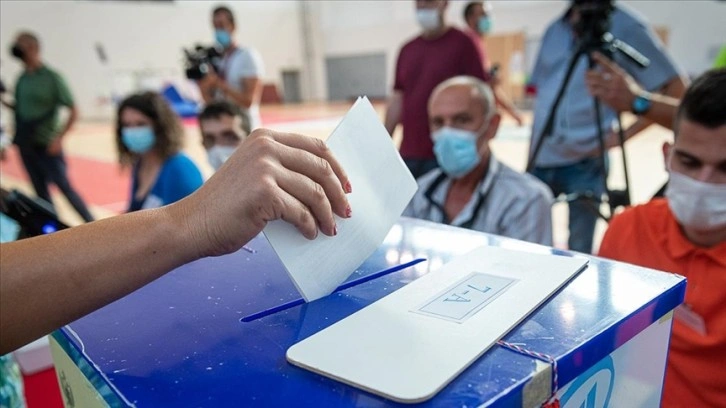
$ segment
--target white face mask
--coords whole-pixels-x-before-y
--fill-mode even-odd
[[[222,146],[216,145],[207,150],[208,161],[216,172],[224,163],[235,151],[237,147],[235,146]]]
[[[418,9],[416,13],[417,20],[419,24],[425,31],[437,30],[440,26],[439,9]]]
[[[726,184],[705,183],[671,170],[669,179],[665,194],[667,198],[669,206],[675,217],[682,226],[699,231],[712,231],[726,228]]]

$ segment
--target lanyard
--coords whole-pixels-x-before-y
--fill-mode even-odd
[[[444,224],[451,225],[452,220],[449,219],[443,206],[433,200],[432,194],[447,177],[445,173],[441,173],[433,182],[429,187],[424,194],[424,196],[432,206],[436,208],[443,214]],[[479,192],[479,201],[473,211],[471,218],[459,226],[462,228],[471,229],[480,211],[483,207],[489,195],[489,190],[485,193]],[[492,183],[496,182],[492,179]]]

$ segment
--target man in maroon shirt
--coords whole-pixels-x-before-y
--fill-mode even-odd
[[[428,122],[428,100],[431,93],[438,84],[449,78],[460,75],[466,75],[485,80],[485,73],[475,45],[465,33],[455,28],[446,25],[444,15],[448,2],[444,0],[416,0],[416,13],[417,19],[423,30],[421,34],[404,45],[399,54],[396,67],[394,89],[389,101],[385,122],[386,128],[391,135],[400,122],[403,126],[403,139],[400,149],[401,155],[415,177],[419,177],[437,166],[432,144]]]

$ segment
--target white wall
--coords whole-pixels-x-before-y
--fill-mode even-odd
[[[378,52],[383,52],[387,55],[388,81],[389,88],[393,81],[393,72],[398,51],[403,42],[417,34],[419,29],[415,21],[414,1],[320,1],[320,28],[322,32],[324,56],[339,56]],[[669,52],[689,74],[698,74],[711,66],[715,48],[726,40],[726,3],[713,0],[668,1],[621,0],[655,25],[668,27],[670,31]],[[568,0],[492,0],[494,20],[494,33],[524,31],[528,39],[528,52],[535,54],[541,36],[550,22],[562,14],[569,4]],[[462,13],[467,1],[451,0],[447,12],[448,22],[463,27]],[[531,67],[533,55],[528,55],[528,62]],[[323,83],[319,94],[326,94]]]
[[[670,32],[669,39],[669,50],[680,66],[690,75],[697,75],[711,67],[719,48],[726,43],[726,2],[713,0],[683,1],[659,1],[627,0],[625,3],[645,17],[654,25],[668,27]]]
[[[120,92],[138,85],[138,76],[147,77],[147,84],[157,85],[161,78],[182,78],[182,48],[199,42],[212,43],[210,11],[218,2],[179,0],[167,3],[103,1],[0,1],[0,74],[7,84],[12,84],[21,66],[8,55],[8,48],[16,32],[24,27],[37,32],[41,37],[45,59],[64,74],[70,83],[84,118],[108,118],[113,114],[109,104],[99,102],[114,90]],[[402,43],[420,31],[414,19],[414,2],[410,0],[377,1],[361,0],[311,0],[302,7],[300,1],[245,1],[229,2],[238,19],[238,39],[244,44],[257,48],[265,60],[267,71],[265,80],[279,83],[281,69],[300,69],[305,80],[303,94],[315,100],[327,96],[324,57],[384,52],[387,58],[388,88],[392,85],[395,60]],[[709,67],[715,49],[726,37],[726,3],[713,0],[669,1],[621,0],[650,20],[652,24],[670,27],[670,52],[688,73],[697,74]],[[568,0],[491,0],[494,10],[494,32],[526,31],[531,55],[535,52],[538,40],[548,23],[566,8]],[[462,11],[467,1],[450,1],[447,20],[462,26]],[[309,60],[305,60],[301,10],[308,10]],[[110,60],[107,66],[99,62],[94,47],[97,42],[103,44]]]
[[[9,57],[8,48],[19,30],[28,29],[38,34],[42,42],[43,57],[51,65],[64,74],[71,87],[84,118],[109,118],[113,115],[110,103],[99,103],[100,98],[107,98],[112,90],[127,91],[135,85],[139,76],[146,78],[146,85],[159,85],[164,79],[173,78],[183,82],[183,60],[182,47],[189,47],[197,43],[211,44],[213,40],[210,11],[218,2],[185,0],[165,3],[102,1],[0,1],[0,52],[2,63],[0,73],[7,84],[12,85],[21,68],[17,61]],[[302,59],[298,5],[296,1],[244,1],[229,3],[237,19],[237,38],[241,44],[256,47],[266,63],[265,81],[280,83],[282,69],[302,68]],[[105,66],[97,59],[95,43],[103,44],[110,62]],[[190,91],[195,87],[185,83]]]
[[[660,26],[668,28],[669,32],[668,50],[680,66],[690,75],[697,75],[711,67],[717,51],[726,41],[726,2],[713,0],[669,1],[641,0],[618,0],[617,3],[624,4],[641,15],[653,26]],[[524,30],[530,41],[538,42],[549,22],[563,13],[569,2],[562,0],[553,1],[490,1],[494,5],[495,31],[501,32]],[[451,6],[464,4],[466,2],[454,1]],[[461,21],[460,12],[456,12],[457,21]]]
[[[420,29],[415,20],[415,2],[410,0],[396,1],[379,1],[353,0],[339,1],[330,0],[318,2],[320,6],[320,28],[322,32],[324,56],[340,56],[382,52],[386,54],[388,74],[387,78],[388,86],[392,86],[396,59],[400,48],[403,43],[419,34]],[[562,0],[544,1],[521,0],[515,1],[490,1],[494,8],[494,32],[505,32],[524,31],[533,36],[539,36],[552,19],[565,8],[567,2]],[[450,1],[447,11],[447,21],[456,26],[463,26],[463,10],[468,1]],[[326,94],[323,83],[321,93]]]

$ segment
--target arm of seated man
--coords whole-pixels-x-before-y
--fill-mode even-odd
[[[537,195],[525,202],[521,202],[511,206],[510,210],[502,223],[503,228],[502,235],[513,238],[549,246],[553,245],[551,209],[553,200],[550,193],[549,198],[544,195]]]

